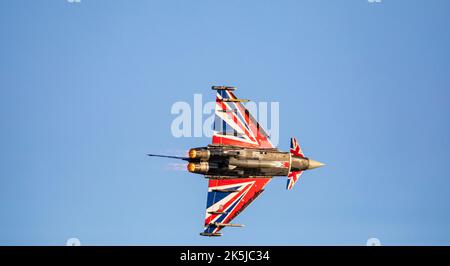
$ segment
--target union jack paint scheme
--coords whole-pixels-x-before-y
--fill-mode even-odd
[[[287,186],[286,188],[289,190],[293,188],[293,187],[300,177],[303,171],[301,170],[299,171],[290,171],[288,175]],[[297,156],[303,158],[304,158],[303,152],[302,151],[298,143],[297,142],[296,138],[291,138],[290,152],[292,156]]]
[[[223,228],[219,225],[228,224],[228,226],[234,226],[228,223],[240,213],[264,191],[264,187],[268,184],[271,178],[265,177],[259,178],[246,178],[222,179],[210,179],[208,183],[208,188],[207,205],[205,221],[205,230],[203,235],[214,235]]]
[[[231,90],[218,90],[217,92],[215,113],[216,117],[214,125],[214,130],[212,142],[214,144],[228,145],[252,148],[273,148],[273,146],[269,139],[268,135],[265,131],[245,107],[237,98]],[[231,102],[226,100],[231,99]]]
[[[200,235],[207,236],[221,236],[220,231],[225,227],[239,227],[243,225],[230,223],[233,219],[255,200],[262,192],[273,176],[287,176],[287,189],[290,190],[298,180],[303,171],[319,167],[324,164],[305,157],[296,139],[291,137],[291,147],[290,152],[282,152],[275,148],[270,141],[269,136],[244,105],[247,100],[237,98],[233,92],[237,88],[222,86],[213,86],[212,89],[217,91],[215,111],[214,131],[211,144],[205,147],[194,148],[190,150],[188,157],[183,157],[149,154],[149,156],[166,157],[184,160],[189,162],[187,168],[189,172],[203,175],[209,179],[206,209],[205,213],[204,230]]]

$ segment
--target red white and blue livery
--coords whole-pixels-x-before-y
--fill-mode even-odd
[[[180,157],[149,154],[149,156],[169,157],[184,160],[188,162],[187,168],[189,172],[204,175],[208,180],[208,190],[204,226],[204,230],[200,235],[205,236],[221,236],[220,231],[225,227],[239,227],[244,225],[232,223],[233,219],[255,200],[263,192],[265,187],[274,176],[287,176],[287,190],[292,189],[300,177],[303,171],[319,167],[324,164],[305,157],[296,139],[291,137],[291,147],[289,152],[281,152],[273,146],[266,132],[250,113],[243,103],[249,100],[238,99],[233,92],[237,88],[222,86],[213,86],[212,89],[217,91],[215,111],[214,131],[211,145],[190,149],[188,157]]]

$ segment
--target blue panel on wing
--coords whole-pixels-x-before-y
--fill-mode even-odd
[[[208,224],[204,231],[204,233],[213,233],[217,226],[210,224],[209,226]],[[239,197],[239,199],[234,202],[227,210],[229,212],[231,212],[237,205],[240,201],[244,195],[243,195]],[[219,223],[223,222],[227,215],[219,215],[219,216],[215,222]]]
[[[227,208],[227,213],[230,213],[236,206],[240,201],[244,195],[243,193],[243,195],[239,197],[239,199],[235,201],[232,205]],[[214,221],[219,223],[223,221],[227,215],[220,215],[216,221]]]
[[[213,233],[213,232],[217,227],[214,225],[208,225],[206,229],[205,228],[204,233]]]
[[[214,191],[212,192],[208,192],[207,201],[207,208],[218,202],[233,192],[218,192]],[[242,186],[237,186],[235,187],[228,188],[226,189],[232,190],[236,190]]]
[[[229,98],[226,91],[224,90],[219,90],[218,92],[221,97],[224,98]]]

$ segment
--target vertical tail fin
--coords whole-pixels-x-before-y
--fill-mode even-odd
[[[292,189],[295,184],[299,179],[303,171],[291,171],[290,173],[289,171],[286,189],[288,190]],[[291,140],[290,146],[290,150],[291,156],[298,156],[303,158],[305,156],[304,155],[299,144],[298,143],[295,137],[292,137]]]

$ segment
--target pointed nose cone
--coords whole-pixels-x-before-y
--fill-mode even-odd
[[[309,162],[308,169],[313,169],[326,165],[322,163],[311,159],[309,159]]]

